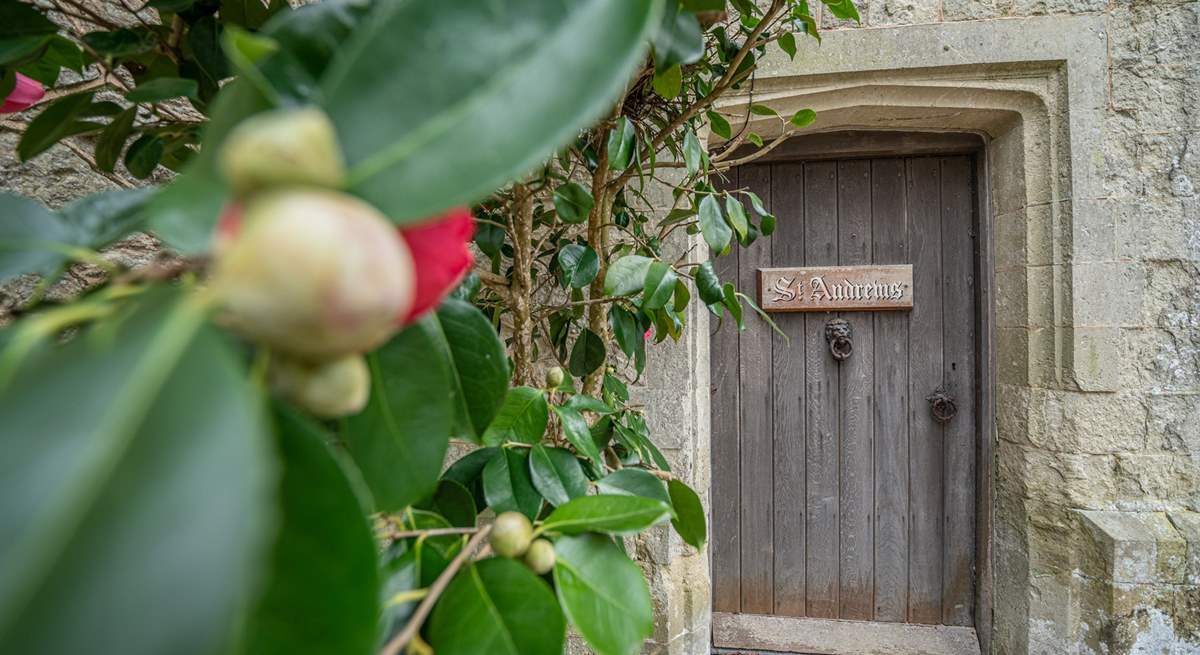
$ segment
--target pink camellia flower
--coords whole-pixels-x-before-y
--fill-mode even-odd
[[[473,255],[468,246],[475,230],[474,221],[468,208],[453,208],[446,213],[427,222],[401,228],[400,233],[411,251],[416,271],[416,294],[411,309],[401,319],[401,324],[409,324],[437,306],[444,298],[464,277],[474,264]]]
[[[46,92],[40,83],[17,72],[15,86],[0,106],[0,114],[20,112],[28,108],[43,98]]]

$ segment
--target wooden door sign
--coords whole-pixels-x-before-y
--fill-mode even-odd
[[[864,265],[858,266],[805,267],[801,268],[758,268],[759,302],[762,309],[769,312],[811,312],[903,310],[913,308],[913,269],[911,265]]]

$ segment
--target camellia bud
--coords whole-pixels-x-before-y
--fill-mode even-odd
[[[509,511],[500,514],[494,522],[489,538],[492,549],[497,555],[508,558],[521,557],[531,545],[533,528],[528,518],[521,513]]]
[[[225,177],[238,195],[284,186],[305,186],[337,188],[343,185],[345,174],[344,165],[334,126],[323,112],[315,108],[270,111],[247,118],[229,134],[220,151],[220,165]]]
[[[550,572],[553,568],[556,561],[556,556],[553,545],[547,539],[536,539],[530,546],[524,556],[524,562],[530,569],[539,575],[544,575]]]
[[[222,320],[241,335],[299,359],[321,361],[367,351],[385,342],[398,329],[395,318],[410,307],[414,292],[414,270],[409,250],[392,225],[375,209],[352,196],[330,191],[294,189],[254,196],[244,204],[236,237],[223,244],[214,260],[213,286],[226,310]]]
[[[545,387],[548,389],[555,389],[562,385],[565,379],[565,374],[562,368],[557,366],[551,368],[546,372],[545,379]]]
[[[273,391],[303,409],[320,418],[330,419],[357,413],[365,407],[368,401],[370,388],[370,374],[365,360],[359,355],[350,355],[336,360],[312,364],[283,357],[273,358],[270,369],[270,384]]]

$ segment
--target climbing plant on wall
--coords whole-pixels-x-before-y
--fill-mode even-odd
[[[329,0],[295,9],[277,0],[152,0],[144,5],[59,0],[0,4],[3,128],[21,132],[17,155],[27,160],[62,142],[124,187],[52,210],[28,198],[0,195],[0,278],[34,273],[42,282],[0,338],[0,651],[28,653],[550,653],[562,653],[568,623],[601,655],[636,653],[653,628],[651,598],[627,539],[665,522],[692,548],[704,548],[707,531],[699,494],[672,473],[629,389],[645,371],[647,344],[681,337],[692,301],[737,324],[754,304],[677,236],[698,233],[714,257],[771,233],[775,220],[752,192],[717,189],[714,177],[813,122],[810,110],[783,117],[759,103],[737,111],[718,108],[721,96],[748,93],[756,65],[770,47],[796,57],[796,34],[818,35],[807,1],[689,0],[465,1]],[[160,238],[172,256],[136,271],[114,270],[98,251],[137,230]],[[50,301],[44,291],[78,261],[106,267],[106,281],[78,298]],[[751,113],[780,121],[768,142],[748,128]],[[673,191],[669,211],[653,205],[649,186],[666,183]],[[837,17],[858,17],[846,0],[827,6]],[[471,447],[465,456],[445,462],[451,442]],[[724,143],[711,152],[700,144],[705,129]],[[472,239],[485,260],[473,269]],[[153,176],[160,188],[132,183]]]

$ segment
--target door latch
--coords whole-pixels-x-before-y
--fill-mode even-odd
[[[844,319],[834,318],[827,322],[825,328],[825,337],[829,346],[830,352],[834,359],[840,362],[849,358],[853,352],[852,333],[852,328],[850,323]]]
[[[927,397],[930,407],[931,414],[936,421],[943,424],[949,422],[957,413],[958,409],[954,398],[942,388],[939,388]]]

